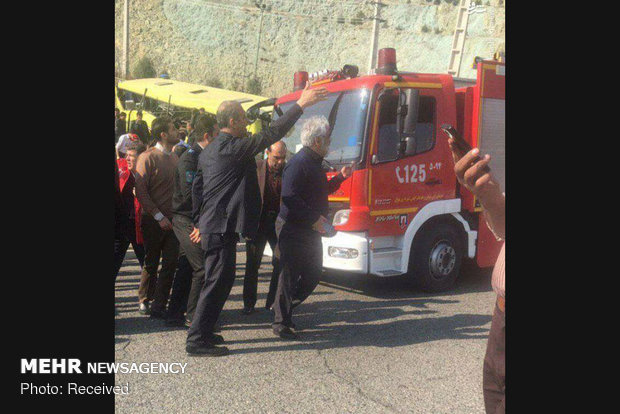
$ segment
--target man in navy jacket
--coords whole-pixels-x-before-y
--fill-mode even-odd
[[[330,143],[330,127],[326,117],[316,116],[308,119],[302,127],[301,140],[303,147],[286,165],[283,173],[282,192],[282,203],[276,224],[281,268],[275,302],[273,306],[275,314],[273,326],[274,334],[285,339],[293,339],[297,337],[293,330],[292,313],[293,308],[303,302],[312,292],[319,282],[322,270],[322,247],[321,234],[325,232],[324,225],[328,223],[328,195],[338,189],[343,181],[351,175],[351,166],[343,167],[340,173],[328,181],[322,167],[323,157],[327,154]]]
[[[235,101],[225,101],[219,106],[216,117],[221,132],[200,154],[198,167],[202,178],[194,181],[193,196],[193,206],[200,206],[199,214],[193,213],[200,235],[200,241],[205,252],[205,280],[187,338],[186,351],[192,355],[219,356],[228,354],[228,348],[215,346],[222,343],[224,338],[213,333],[213,329],[233,285],[236,267],[236,245],[239,233],[254,234],[258,228],[261,203],[256,168],[255,156],[280,139],[290,130],[302,114],[304,108],[324,99],[327,94],[326,88],[312,89],[307,85],[296,104],[266,129],[257,135],[246,137],[248,121],[240,103]]]

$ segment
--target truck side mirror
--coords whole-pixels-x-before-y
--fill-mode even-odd
[[[261,108],[269,106],[274,106],[277,98],[271,98],[266,100],[256,103],[246,110],[246,116],[252,123],[258,119],[260,119],[268,123],[271,121],[271,112],[267,113],[261,113]],[[277,111],[279,116],[283,114]]]
[[[399,147],[399,151],[400,155],[411,155],[415,153],[415,132],[417,124],[419,101],[419,90],[415,89],[405,89],[407,90],[401,91],[397,113],[397,131],[400,138]]]
[[[260,111],[258,107],[250,107],[246,112],[246,117],[247,117],[249,121],[254,122],[259,117]]]

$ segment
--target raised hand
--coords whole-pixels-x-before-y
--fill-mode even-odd
[[[306,81],[306,85],[303,90],[301,95],[297,102],[298,105],[303,109],[312,105],[320,101],[325,100],[328,93],[326,88],[322,87],[323,88],[310,89],[310,83]]]
[[[353,168],[353,164],[349,165],[351,166],[346,166],[342,167],[341,171],[340,171],[343,176],[345,179],[352,175]]]
[[[503,197],[498,183],[489,170],[483,168],[490,163],[491,158],[488,154],[483,157],[479,157],[479,149],[475,148],[460,157],[453,149],[453,155],[455,162],[454,172],[459,182],[480,199],[481,204],[487,205],[502,201]]]

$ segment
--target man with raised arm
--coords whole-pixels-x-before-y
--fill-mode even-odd
[[[202,177],[193,184],[202,188],[193,191],[201,210],[197,213],[200,241],[205,252],[205,279],[187,338],[186,351],[191,355],[220,356],[228,354],[228,348],[215,346],[224,342],[222,337],[213,333],[214,326],[228,297],[234,282],[236,266],[236,244],[239,239],[238,233],[253,234],[258,230],[261,202],[254,156],[284,137],[303,113],[303,109],[326,98],[326,88],[312,89],[307,85],[296,104],[262,132],[246,138],[248,121],[240,103],[236,101],[225,101],[219,106],[216,117],[221,132],[200,154],[198,165]]]

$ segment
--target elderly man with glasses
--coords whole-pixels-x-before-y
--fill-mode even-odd
[[[338,189],[343,181],[351,175],[351,166],[343,167],[338,175],[328,181],[322,167],[322,162],[329,149],[331,129],[326,118],[322,116],[316,116],[308,119],[303,125],[301,135],[302,149],[287,163],[283,174],[281,198],[282,202],[276,224],[281,268],[275,302],[273,306],[275,314],[273,325],[274,334],[284,339],[293,339],[297,337],[292,319],[292,309],[302,303],[313,291],[319,282],[322,269],[322,246],[321,235],[326,233],[325,226],[329,224],[327,219],[328,211],[328,195]]]

